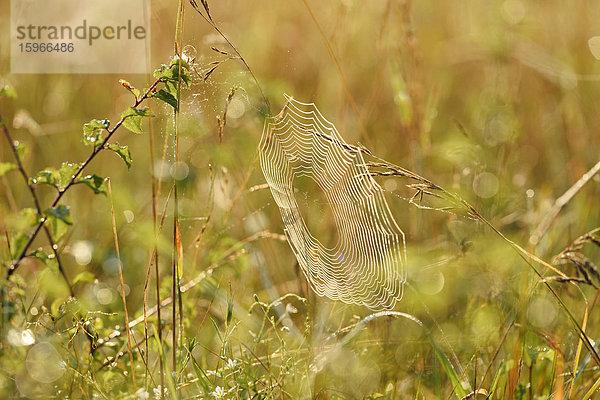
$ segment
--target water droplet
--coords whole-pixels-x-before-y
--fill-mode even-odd
[[[596,59],[600,60],[600,36],[593,36],[595,37],[591,37],[588,41],[588,45],[590,50],[592,54]]]
[[[490,198],[494,196],[498,192],[499,186],[499,182],[496,176],[489,172],[483,172],[476,176],[473,182],[473,189],[476,195],[482,198]]]
[[[175,163],[170,167],[169,172],[172,177],[176,180],[181,180],[185,179],[188,175],[189,173],[189,169],[188,165],[184,162],[179,161]]]
[[[65,373],[65,365],[60,355],[53,345],[47,342],[42,342],[30,348],[26,360],[26,367],[29,374],[34,380],[43,383],[50,383],[59,379]]]
[[[135,217],[133,212],[130,210],[127,210],[123,211],[123,214],[127,223],[129,223],[133,222],[134,218]]]
[[[89,264],[92,259],[93,249],[93,245],[88,241],[76,241],[71,248],[71,252],[75,258],[77,264],[84,266]]]

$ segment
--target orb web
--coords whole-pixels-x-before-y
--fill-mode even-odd
[[[301,268],[312,288],[318,295],[351,304],[363,305],[374,310],[392,309],[401,298],[406,277],[406,255],[404,234],[393,218],[385,198],[383,190],[370,174],[365,163],[361,149],[346,143],[333,124],[324,118],[314,104],[303,103],[286,96],[288,101],[280,113],[266,121],[259,148],[261,167],[274,199],[280,210],[287,240]],[[294,180],[298,177],[307,177],[315,181],[324,194],[332,213],[337,231],[337,242],[331,247],[324,246],[309,230],[299,208],[295,193]]]

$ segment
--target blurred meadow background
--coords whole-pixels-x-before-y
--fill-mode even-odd
[[[56,245],[74,297],[58,270],[45,234],[39,233],[23,261],[8,281],[3,278],[16,257],[11,252],[19,235],[28,232],[33,198],[17,169],[0,177],[1,276],[3,292],[0,361],[0,398],[145,399],[149,398],[296,399],[588,399],[599,398],[600,313],[598,309],[600,234],[585,234],[600,226],[600,180],[588,172],[600,159],[600,81],[600,3],[587,1],[456,0],[290,1],[210,1],[212,24],[186,2],[156,0],[152,1],[152,70],[169,63],[180,48],[190,64],[191,87],[181,89],[179,112],[155,98],[144,103],[156,116],[144,119],[142,135],[120,128],[111,139],[130,148],[131,169],[112,151],[101,151],[83,172],[110,178],[111,193],[96,194],[84,185],[74,185],[59,202],[69,208],[72,221]],[[315,104],[349,143],[361,143],[381,158],[408,169],[461,196],[505,237],[460,210],[444,212],[419,208],[407,201],[413,194],[402,177],[377,177],[399,226],[406,233],[409,265],[404,298],[394,309],[407,315],[386,315],[318,297],[310,289],[283,234],[281,216],[262,175],[257,151],[266,115],[279,113],[286,95]],[[156,80],[150,75],[22,75],[9,73],[9,1],[0,3],[0,87],[13,86],[18,96],[0,98],[0,114],[13,139],[28,146],[21,162],[30,177],[49,167],[59,169],[63,162],[84,162],[92,149],[83,144],[82,125],[93,119],[116,121],[135,100],[119,79],[142,90]],[[325,244],[337,235],[328,206],[309,183],[300,183],[297,194],[311,232]],[[50,206],[57,191],[48,185],[32,185],[44,210]],[[6,137],[0,141],[0,163],[16,163]],[[587,180],[568,199],[562,195],[587,173]],[[223,32],[250,67],[251,73],[219,32]],[[127,335],[122,291],[132,328]],[[561,196],[565,204],[553,218],[553,207]],[[157,291],[164,306],[156,315]]]

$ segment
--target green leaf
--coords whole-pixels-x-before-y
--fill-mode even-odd
[[[38,224],[40,220],[40,216],[38,215],[36,210],[32,208],[24,208],[20,210],[18,218],[15,227],[17,230],[22,231],[26,230]]]
[[[198,363],[192,355],[191,357],[192,365],[194,369],[196,376],[197,377],[205,392],[209,390],[211,383],[210,379],[199,364]],[[191,350],[187,350],[190,352],[187,354],[191,354]]]
[[[40,221],[40,217],[35,209],[29,208],[24,208],[19,211],[18,217],[10,222],[11,231],[13,229],[15,233],[10,242],[11,246],[11,254],[14,259],[18,258],[29,240],[30,236],[31,228],[37,225]]]
[[[135,133],[143,133],[142,124],[142,118],[148,116],[152,116],[151,112],[147,109],[138,109],[130,107],[122,113],[121,117],[124,119],[123,124],[124,127]]]
[[[180,98],[179,97],[179,92],[177,82],[174,82],[168,81],[164,83],[165,89],[165,91],[169,93],[176,99]]]
[[[153,76],[157,79],[159,79],[162,81],[170,80],[174,79],[173,76],[173,72],[170,68],[170,67],[164,64],[162,64],[159,69],[157,69],[153,72]]]
[[[124,145],[122,146],[117,143],[113,143],[115,144],[110,144],[106,147],[110,150],[111,150],[121,157],[126,164],[128,168],[130,168],[132,164],[132,160],[130,152],[128,148],[128,146]]]
[[[21,253],[24,249],[29,239],[29,236],[22,232],[19,232],[11,241],[11,253],[13,259],[18,259]]]
[[[525,397],[527,392],[525,386],[521,383],[519,383],[516,388],[514,394],[514,396],[515,400],[523,400]]]
[[[0,96],[8,98],[16,99],[17,95],[16,91],[13,86],[7,84],[0,88]]]
[[[226,326],[230,326],[233,315],[233,305],[234,305],[231,297],[229,296],[228,295],[227,301],[227,305],[226,322]]]
[[[17,151],[18,156],[20,160],[23,160],[26,155],[28,152],[28,148],[25,144],[18,141],[14,141],[13,144],[15,147]]]
[[[95,194],[107,194],[107,185],[105,179],[99,176],[94,174],[95,175],[88,175],[78,180],[77,183],[83,183],[89,187],[93,190]]]
[[[6,162],[7,163],[2,162],[4,163],[0,163],[0,177],[4,176],[6,173],[16,169],[17,167],[15,164]]]
[[[220,331],[218,326],[215,321],[211,318],[211,321],[219,338],[222,343],[223,341],[223,337]]]
[[[143,133],[142,126],[141,127],[142,121],[142,117],[136,116],[131,116],[124,120],[123,125],[124,127],[133,132],[138,134]]]
[[[433,340],[431,337],[432,344],[438,359],[441,363],[445,373],[451,383],[455,393],[459,399],[461,399],[468,395],[467,391],[463,387],[459,377],[451,363],[443,351]]]
[[[488,398],[492,398],[498,384],[499,379],[501,375],[502,375],[504,370],[503,367],[504,365],[504,361],[502,360],[494,377],[490,386]]]
[[[45,184],[53,186],[58,188],[61,180],[61,177],[59,172],[52,168],[48,168],[39,172],[34,176],[28,179],[30,184]]]
[[[159,69],[154,72],[154,76],[159,79],[164,83],[165,87],[155,92],[154,96],[170,105],[175,109],[178,110],[179,86],[180,79],[184,86],[189,87],[191,84],[190,69],[189,65],[186,61],[179,59],[174,59],[169,66],[163,65]]]
[[[79,169],[81,166],[81,164],[67,162],[63,162],[59,171],[59,184],[60,188],[66,187],[74,175]]]
[[[29,254],[30,257],[34,257],[45,263],[47,263],[47,262],[49,258],[48,254],[43,250],[40,247]]]
[[[45,210],[44,213],[47,217],[50,224],[53,237],[55,240],[59,240],[66,232],[69,225],[72,225],[72,219],[71,221],[70,211],[68,207],[63,205],[60,205],[54,208]]]
[[[181,81],[189,88],[191,84],[190,67],[188,63],[184,59],[176,58],[171,63],[171,68],[176,71],[176,76],[178,76],[180,70],[181,77]],[[178,66],[181,65],[181,68]]]
[[[110,122],[107,120],[98,120],[94,119],[89,122],[83,125],[83,136],[84,144],[87,145],[96,147],[96,146],[100,145],[103,139],[102,135],[102,131],[108,129]]]
[[[88,271],[86,271],[79,273],[73,280],[73,284],[75,284],[79,282],[84,282],[91,283],[95,281],[95,277],[94,274]]]
[[[59,206],[49,209],[45,210],[43,213],[49,217],[53,217],[58,219],[62,221],[66,224],[68,225],[72,225],[72,221],[70,215],[70,211],[68,207],[64,205],[59,205]]]
[[[160,68],[154,71],[154,77],[164,82],[179,82],[180,72],[181,69],[181,80],[188,88],[191,84],[190,69],[189,64],[185,61],[178,58],[172,61],[169,66],[163,64]]]
[[[150,111],[150,109],[149,108],[145,108],[137,109],[133,107],[130,107],[122,113],[122,117],[133,116],[151,117],[155,115]]]
[[[155,97],[170,105],[176,110],[177,110],[178,106],[178,102],[177,98],[170,93],[164,90],[165,89],[161,89],[155,93],[153,97]]]

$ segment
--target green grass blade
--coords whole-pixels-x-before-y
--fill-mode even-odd
[[[432,344],[434,348],[437,358],[440,362],[444,371],[451,383],[454,391],[460,400],[468,395],[461,383],[458,375],[456,371],[451,363],[441,348],[432,340]]]

